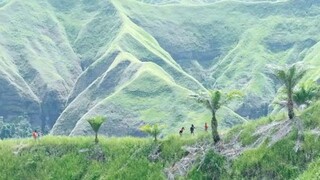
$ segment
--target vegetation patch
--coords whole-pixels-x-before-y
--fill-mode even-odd
[[[70,137],[46,136],[35,141],[30,139],[16,139],[0,141],[0,161],[5,163],[0,164],[1,171],[0,175],[0,179],[94,179],[98,178],[107,179],[165,179],[163,168],[184,156],[185,150],[181,147],[189,145],[204,138],[208,138],[208,136],[190,136],[184,137],[172,136],[166,139],[158,140],[156,144],[152,139],[129,138],[131,137],[120,138],[99,138],[99,144],[95,144],[93,137]],[[160,157],[155,161],[148,158],[149,156],[156,148],[160,149]]]

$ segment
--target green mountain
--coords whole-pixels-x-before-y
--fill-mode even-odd
[[[319,80],[319,30],[320,3],[316,0],[305,2],[301,0],[275,1],[244,0],[240,1],[218,0],[114,0],[110,1],[94,0],[90,1],[80,0],[46,0],[42,1],[0,0],[0,74],[0,114],[6,122],[23,115],[34,127],[50,128],[53,135],[80,135],[89,133],[90,128],[85,119],[97,115],[107,115],[108,121],[102,126],[102,133],[109,135],[140,135],[139,127],[145,123],[161,123],[166,125],[165,133],[174,132],[182,126],[189,127],[192,123],[199,127],[210,120],[210,113],[188,96],[192,93],[210,88],[218,88],[223,90],[240,89],[245,93],[244,103],[232,105],[233,110],[225,108],[219,113],[220,127],[227,127],[246,121],[238,115],[248,118],[255,118],[265,115],[271,111],[269,106],[279,87],[266,73],[267,64],[282,64],[302,61],[313,67],[305,79]]]

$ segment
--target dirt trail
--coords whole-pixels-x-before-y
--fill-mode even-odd
[[[320,134],[320,129],[318,128],[316,128],[310,131],[311,133],[312,134],[317,135],[319,138]]]
[[[167,177],[167,179],[172,180],[176,179],[176,177],[184,177],[193,166],[196,160],[202,159],[203,160],[205,155],[208,150],[212,149],[216,151],[218,153],[230,159],[236,158],[237,156],[243,152],[245,148],[241,146],[241,145],[238,141],[238,139],[240,135],[240,132],[237,136],[232,139],[229,143],[225,143],[222,141],[215,145],[214,147],[212,143],[207,142],[203,142],[190,146],[184,148],[186,151],[187,155],[178,161],[173,164],[172,166],[165,169],[165,173]],[[201,164],[202,160],[200,163]]]
[[[233,139],[228,142],[226,142],[222,141],[217,144],[213,148],[215,151],[216,152],[226,157],[228,158],[226,159],[233,159],[239,156],[246,148],[242,146],[242,145],[239,140],[240,135],[242,131],[240,131],[237,135],[233,137]]]
[[[269,139],[270,141],[268,145],[269,146],[271,146],[277,142],[282,139],[288,134],[289,134],[292,129],[292,124],[293,124],[291,120],[288,120],[284,121],[280,121],[274,122],[270,124],[261,126],[257,128],[257,129],[253,135],[254,136],[258,137],[258,139],[249,147],[253,148],[258,147],[266,140]]]
[[[187,172],[191,169],[194,164],[195,161],[199,158],[204,157],[205,154],[207,150],[209,150],[210,145],[209,143],[201,142],[203,143],[199,143],[192,146],[189,146],[184,148],[186,151],[187,155],[178,161],[174,163],[171,167],[165,169],[165,173],[167,177],[167,179],[172,180],[173,180],[178,176],[185,176]]]
[[[172,180],[179,176],[184,177],[193,166],[196,160],[204,158],[205,154],[209,149],[213,149],[213,150],[221,155],[225,156],[228,160],[232,160],[236,158],[244,152],[245,150],[259,147],[263,143],[268,139],[269,141],[268,146],[271,146],[282,139],[290,133],[293,127],[294,122],[290,120],[283,121],[276,121],[266,125],[258,126],[255,131],[252,135],[253,136],[257,137],[257,140],[253,143],[244,147],[240,141],[241,131],[229,141],[227,142],[223,140],[215,145],[211,144],[213,143],[205,142],[199,143],[195,145],[191,146],[185,148],[187,155],[178,161],[173,164],[172,166],[165,169],[165,174],[167,175],[167,179]],[[314,133],[320,133],[320,132],[315,130]]]

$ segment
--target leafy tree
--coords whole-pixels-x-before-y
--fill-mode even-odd
[[[16,138],[29,137],[32,131],[31,126],[31,125],[26,117],[22,116],[18,116],[17,118],[12,119],[9,121],[5,121],[3,117],[0,117],[0,137],[1,139],[8,138]]]
[[[299,109],[303,109],[309,106],[314,102],[319,99],[320,99],[320,86],[315,82],[306,82],[297,87],[293,90],[293,101],[295,106]],[[281,110],[285,108],[287,108],[287,97],[286,93],[285,88],[281,88],[278,95],[277,96],[272,103],[274,108],[274,109]]]
[[[106,121],[106,117],[102,116],[98,116],[91,118],[87,120],[90,125],[95,133],[95,143],[98,143],[99,142],[98,137],[98,132],[102,124]]]
[[[299,108],[300,107],[305,106],[309,106],[313,101],[319,99],[320,93],[320,87],[316,84],[314,82],[312,83],[306,83],[302,84],[299,88],[294,90],[293,96],[293,100]]]
[[[154,137],[154,141],[157,141],[157,137],[161,132],[161,130],[165,127],[161,126],[157,125],[159,124],[149,125],[151,124],[147,124],[141,127],[140,128],[141,131],[146,133]]]
[[[30,122],[28,121],[26,116],[18,116],[17,118],[12,121],[12,122],[14,125],[14,129],[15,129],[14,133],[14,137],[16,138],[23,137],[29,137],[32,131],[32,128]]]
[[[292,64],[294,65],[283,67],[274,67],[272,68],[273,72],[272,72],[275,76],[281,83],[283,85],[284,85],[287,98],[286,104],[288,111],[288,116],[291,120],[295,117],[294,108],[294,103],[293,99],[294,89],[301,79],[302,79],[306,72],[306,69],[301,66],[302,65],[296,64]]]
[[[11,124],[2,124],[0,127],[0,135],[1,139],[9,138],[13,138],[14,132],[14,126]]]
[[[198,94],[192,95],[191,96],[197,100],[197,102],[201,103],[201,104],[205,105],[205,107],[211,111],[212,117],[211,122],[212,136],[214,143],[216,143],[221,140],[217,130],[217,122],[216,113],[220,108],[221,106],[225,105],[233,99],[242,96],[242,94],[238,91],[231,91],[227,93],[223,93],[219,90],[210,90],[207,92],[203,92]]]

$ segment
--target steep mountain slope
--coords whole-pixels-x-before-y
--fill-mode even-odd
[[[254,118],[267,114],[270,110],[269,105],[279,88],[266,73],[266,64],[281,64],[302,61],[312,67],[305,80],[319,81],[319,29],[320,3],[316,1],[289,0],[285,1],[260,1],[248,0],[238,1],[180,0],[176,1],[162,0],[115,0],[111,1],[96,0],[90,1],[80,0],[51,0],[43,1],[1,0],[0,5],[0,74],[0,116],[7,120],[22,116],[28,119],[35,126],[52,128],[52,134],[77,135],[87,133],[88,125],[84,119],[99,114],[105,114],[109,119],[103,127],[103,133],[111,135],[139,135],[138,127],[147,122],[155,122],[167,124],[166,132],[175,132],[180,126],[188,126],[192,123],[199,127],[211,119],[209,112],[188,97],[191,93],[208,88],[218,88],[223,90],[240,89],[245,93],[244,103],[233,105],[232,109],[237,109],[237,113],[245,117]],[[219,115],[221,128],[246,121],[226,107]]]
[[[8,30],[4,28],[2,34],[7,36],[3,44],[4,52],[10,50],[9,46],[18,46],[20,41],[27,40],[20,43],[25,52],[21,51],[18,59],[15,55],[16,49],[4,55],[6,65],[0,69],[10,76],[17,74],[17,80],[11,80],[17,84],[15,95],[21,99],[4,94],[3,103],[6,97],[11,99],[7,104],[3,104],[3,115],[5,120],[19,116],[23,116],[30,120],[35,127],[38,125],[51,127],[57,118],[59,118],[51,133],[55,134],[76,135],[86,133],[86,118],[96,114],[106,114],[109,120],[105,127],[106,134],[115,135],[137,135],[139,126],[147,122],[154,122],[163,123],[168,126],[166,132],[176,130],[177,126],[185,126],[194,123],[200,126],[208,119],[209,115],[204,109],[193,100],[188,97],[193,92],[204,88],[199,82],[186,73],[182,69],[171,57],[168,53],[161,48],[155,39],[138,26],[131,22],[129,18],[108,1],[79,2],[75,1],[22,2],[18,1],[6,1],[2,9],[3,17],[15,10],[20,10],[16,22],[19,26],[7,26]],[[20,36],[9,35],[10,32],[17,32]],[[6,87],[2,90],[7,93],[10,87]],[[16,72],[6,72],[12,69],[17,68]],[[33,18],[44,18],[39,22]],[[198,118],[202,118],[197,123],[193,120]],[[56,27],[50,27],[52,21]],[[20,29],[28,31],[19,33]],[[14,108],[9,104],[16,103]],[[2,17],[3,21],[10,19]],[[37,28],[31,32],[31,27]],[[12,82],[2,82],[6,85]],[[178,108],[178,102],[183,106]],[[136,88],[135,92],[129,89]],[[8,107],[11,111],[6,110]]]
[[[238,111],[241,115],[255,118],[268,113],[268,106],[276,91],[277,87],[265,73],[267,64],[275,64],[292,63],[298,61],[304,61],[318,67],[315,61],[311,62],[309,58],[316,58],[320,54],[315,51],[311,54],[310,50],[319,42],[319,18],[320,10],[318,1],[305,2],[294,0],[279,2],[257,1],[253,2],[227,1],[210,4],[191,5],[183,4],[158,6],[139,3],[129,3],[121,1],[125,11],[134,22],[143,27],[158,40],[160,45],[171,54],[174,59],[182,66],[184,70],[193,76],[208,88],[237,89],[242,89],[247,95],[245,103]]]
[[[1,25],[0,32],[1,82],[0,100],[1,104],[0,113],[5,119],[9,120],[18,116],[23,116],[30,120],[34,125],[40,125],[44,128],[46,126],[52,126],[62,110],[64,109],[64,103],[76,79],[81,71],[79,59],[73,50],[66,37],[64,29],[56,18],[49,11],[50,7],[43,3],[36,3],[29,1],[4,1],[0,11],[0,21]]]
[[[71,134],[73,135],[87,133],[88,124],[85,118],[98,114],[107,114],[109,121],[103,127],[107,134],[114,135],[122,135],[126,134],[135,135],[140,132],[136,129],[145,122],[150,122],[165,123],[168,127],[166,132],[169,132],[177,128],[177,124],[184,125],[191,124],[193,120],[200,117],[203,120],[196,123],[203,124],[205,118],[202,118],[202,108],[193,100],[187,97],[193,92],[189,90],[197,91],[204,88],[193,78],[184,72],[178,64],[172,59],[170,55],[159,46],[155,39],[133,23],[123,14],[115,12],[114,16],[120,18],[122,22],[117,38],[113,40],[109,47],[108,46],[103,54],[83,72],[79,78],[69,98],[70,103],[66,109],[61,115],[52,130],[53,134]],[[194,114],[186,113],[191,111],[198,112]],[[183,105],[177,110],[177,104]]]

